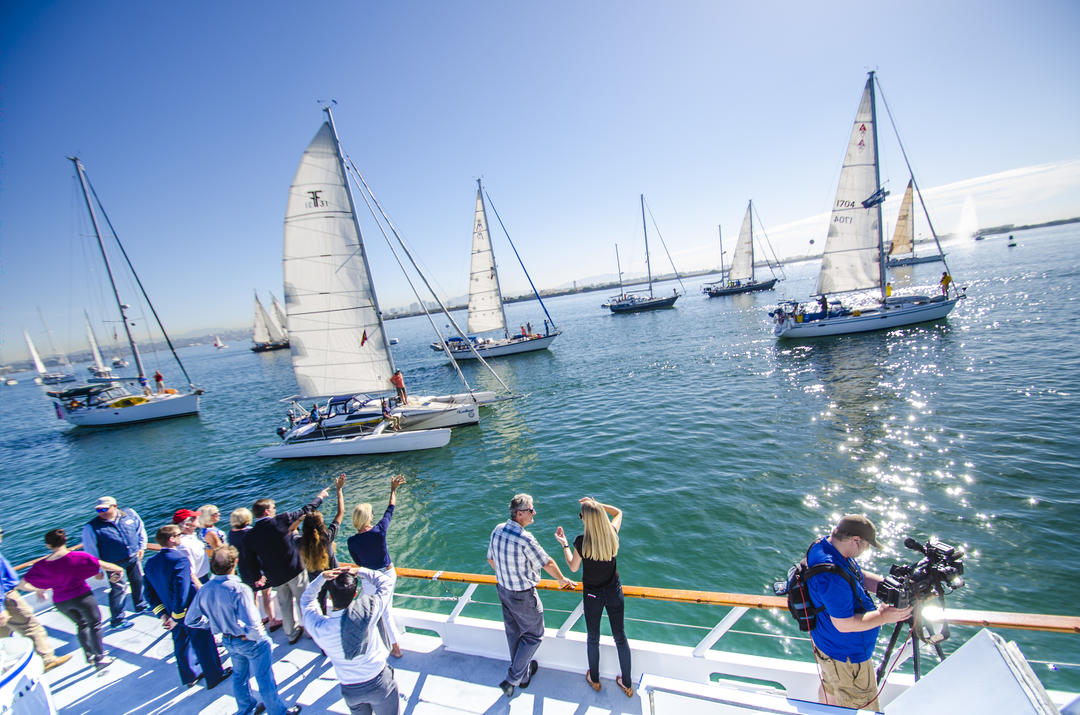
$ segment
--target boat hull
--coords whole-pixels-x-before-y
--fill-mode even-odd
[[[171,395],[153,395],[147,402],[120,407],[106,406],[69,410],[60,403],[56,403],[61,418],[76,426],[110,426],[157,420],[196,414],[199,410],[199,395],[191,393]]]
[[[481,358],[496,357],[540,350],[547,349],[560,333],[556,332],[548,335],[536,337],[496,340],[481,344],[475,344],[476,354],[466,346],[451,346],[450,351],[456,360],[475,359],[478,353]],[[433,349],[443,351],[442,345],[436,343],[432,345]]]
[[[253,345],[250,349],[254,352],[263,352],[286,349],[290,348],[290,344],[288,340],[283,341],[268,343],[260,343]]]
[[[263,448],[257,452],[257,456],[282,459],[393,453],[437,448],[445,446],[450,441],[451,429],[444,428],[413,431],[372,433],[318,440],[314,440],[289,443]]]
[[[655,298],[641,299],[616,303],[616,302],[609,303],[607,306],[612,313],[631,313],[672,307],[678,298],[678,294],[661,298]]]
[[[943,261],[943,254],[934,254],[936,255],[918,256],[912,256],[907,258],[893,259],[889,259],[887,263],[887,267],[897,267],[929,263]]]
[[[867,332],[894,328],[942,319],[948,315],[956,305],[958,299],[935,299],[924,303],[904,304],[884,310],[876,309],[854,314],[827,317],[829,318],[799,322],[789,317],[774,327],[774,333],[778,338],[799,339]]]
[[[706,286],[702,291],[710,297],[718,297],[743,293],[770,290],[774,287],[778,279],[774,278],[768,280],[735,287],[721,288]]]

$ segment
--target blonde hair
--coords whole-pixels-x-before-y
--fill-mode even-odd
[[[359,503],[354,509],[352,515],[352,524],[357,531],[363,530],[371,525],[373,516],[372,505],[369,503]]]
[[[235,529],[239,529],[251,524],[253,517],[251,510],[244,507],[233,510],[230,516],[230,525]]]
[[[199,515],[197,520],[199,527],[212,527],[212,515],[217,514],[220,516],[220,510],[215,505],[207,504],[200,507],[198,511]]]
[[[581,514],[584,527],[584,534],[582,546],[582,556],[595,561],[609,561],[615,558],[619,548],[618,534],[608,518],[607,514],[598,502],[593,499],[588,499],[581,504]]]

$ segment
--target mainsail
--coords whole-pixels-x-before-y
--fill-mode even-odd
[[[506,329],[506,323],[498,277],[488,227],[485,206],[478,180],[471,262],[468,313],[468,332],[475,333]]]
[[[99,372],[104,372],[105,368],[93,330],[88,316],[84,309],[84,315],[88,340],[90,345],[93,361],[95,366]]]
[[[279,302],[271,292],[271,298],[273,315],[282,335],[287,337],[287,318],[284,310]]]
[[[899,212],[888,256],[895,256],[914,252],[913,191],[913,180],[909,179]]]
[[[316,397],[388,390],[394,368],[374,291],[336,136],[329,121],[324,123],[302,156],[290,190],[284,228],[284,287],[292,361],[301,397]]]
[[[872,77],[867,82],[858,110],[841,173],[828,233],[816,292],[821,295],[879,287],[881,283],[880,228],[880,203],[883,196],[878,187],[876,132],[874,124]]]
[[[41,375],[45,375],[47,371],[45,366],[38,353],[27,331],[24,328],[24,335],[29,351],[37,372]]]
[[[257,296],[255,297],[253,341],[257,344],[283,341],[284,336],[276,321],[270,318]]]
[[[754,263],[751,205],[749,205],[741,227],[728,277],[728,281],[745,280],[753,280],[754,276],[753,261]]]

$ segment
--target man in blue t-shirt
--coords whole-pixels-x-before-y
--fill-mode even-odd
[[[822,688],[818,692],[822,703],[850,708],[878,710],[876,677],[872,656],[880,626],[905,620],[910,616],[912,608],[899,609],[889,606],[876,607],[868,592],[875,591],[882,579],[879,575],[862,571],[855,560],[872,547],[880,549],[873,523],[863,515],[849,515],[842,518],[829,537],[816,542],[807,553],[807,565],[811,567],[823,563],[832,563],[847,571],[851,580],[839,574],[826,572],[811,577],[807,582],[810,597],[815,606],[824,607],[824,611],[818,615],[815,628],[811,632],[815,658],[821,673]]]

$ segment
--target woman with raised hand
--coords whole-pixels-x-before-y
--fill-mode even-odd
[[[556,529],[555,536],[561,547],[569,569],[574,572],[583,566],[582,588],[584,613],[587,630],[587,655],[589,668],[584,678],[595,691],[601,690],[598,668],[599,664],[599,643],[601,615],[606,608],[619,659],[621,675],[616,677],[616,683],[629,698],[633,695],[631,675],[631,655],[624,629],[624,599],[616,563],[619,546],[618,532],[622,522],[622,511],[614,506],[603,504],[589,497],[580,498],[580,514],[585,532],[577,537],[571,546],[561,525]]]
[[[350,537],[347,542],[350,555],[357,565],[386,573],[390,577],[392,602],[393,589],[396,584],[396,574],[387,549],[387,533],[396,503],[396,491],[406,480],[404,476],[399,474],[392,478],[388,505],[381,520],[372,527],[373,511],[371,503],[361,503],[355,507],[352,516],[352,521],[357,533]],[[382,619],[392,643],[391,654],[394,658],[402,657],[402,652],[398,643],[399,632],[391,613],[391,609],[387,608]],[[365,593],[369,588],[365,579]]]
[[[298,545],[302,561],[308,573],[309,582],[315,579],[321,572],[338,568],[335,544],[336,535],[343,520],[344,508],[343,488],[347,476],[343,473],[336,478],[334,486],[336,491],[337,505],[335,516],[329,525],[325,524],[323,515],[318,511],[306,514],[302,520],[302,530]],[[325,591],[319,594],[318,602],[325,613]]]

